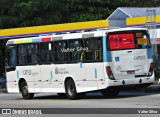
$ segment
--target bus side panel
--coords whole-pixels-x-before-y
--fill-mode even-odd
[[[40,65],[31,65],[27,66],[17,66],[17,70],[19,74],[19,79],[22,78],[24,78],[27,83],[28,87],[28,91],[31,93],[35,93],[43,91],[42,90],[42,85],[41,76],[40,69]]]
[[[70,78],[73,79],[73,80],[75,83],[77,90],[77,92],[81,92],[81,90],[79,90],[79,87],[83,87],[83,84],[80,84],[76,82],[83,81],[85,82],[85,67],[83,63],[72,63],[70,64],[57,64],[56,66],[56,63],[53,67],[52,74],[53,72],[53,79],[57,82],[58,82],[59,91],[57,92],[63,92],[64,94],[65,90],[65,82],[66,78]]]
[[[7,92],[10,93],[19,93],[19,91],[18,82],[7,82]]]
[[[154,83],[155,81],[155,75],[153,71],[153,75],[150,77],[148,78],[150,78],[149,81],[150,83]],[[153,60],[154,59],[150,58],[148,60],[148,70],[149,72],[149,67],[152,62],[153,64]]]
[[[42,92],[58,92],[59,87],[58,82],[55,78],[55,76],[54,65],[52,64],[48,64],[50,65],[41,65],[41,74],[43,85]]]
[[[77,92],[85,92],[97,90],[97,83],[94,81],[77,81],[76,84]]]
[[[104,73],[103,66],[103,62],[96,62],[92,63],[87,63],[85,64],[86,72],[86,81],[90,81],[94,82],[94,84],[92,83],[94,85],[88,85],[88,87],[94,87],[94,89],[97,88],[97,89],[101,89],[105,88],[105,82]]]
[[[16,69],[15,71],[11,71],[6,73],[7,83],[7,91],[10,93],[19,93],[18,81],[19,75],[18,71]]]

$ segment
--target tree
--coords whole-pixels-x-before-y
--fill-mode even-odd
[[[68,18],[68,10],[65,4],[65,0],[13,0],[15,1],[9,0],[1,0],[0,3],[0,27],[1,29],[6,28],[23,27],[41,25],[47,25],[52,24],[63,23],[67,22]],[[62,6],[64,7],[61,7]]]
[[[158,0],[140,0],[142,1],[136,0],[67,0],[67,7],[69,8],[70,12],[70,22],[85,21],[95,20],[106,19],[113,11],[119,7],[156,7],[160,5],[160,1]]]
[[[22,27],[33,26],[44,25],[55,24],[64,23],[88,21],[106,19],[113,11],[119,7],[156,7],[160,5],[160,1],[158,0],[140,0],[142,1],[136,0],[0,0],[0,29],[9,28]]]

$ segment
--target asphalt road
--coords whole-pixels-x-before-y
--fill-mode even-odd
[[[35,94],[34,99],[30,100],[24,100],[20,94],[10,94],[4,93],[0,94],[0,108],[160,108],[160,93],[156,92],[146,92],[140,91],[142,92],[135,92],[133,91],[127,92],[124,91],[120,93],[118,97],[114,98],[104,98],[101,94],[100,92],[94,93],[88,93],[86,96],[86,98],[77,100],[69,100],[65,98],[60,97],[56,94],[55,93],[39,94]],[[116,114],[116,116],[122,116],[117,114]],[[79,115],[80,117],[82,116],[84,117],[84,115]],[[124,114],[123,117],[128,115]],[[59,115],[60,117],[64,115]],[[90,115],[88,116],[87,114],[87,117],[90,117]],[[107,116],[105,115],[100,115],[102,116]],[[67,116],[66,113],[64,116]],[[71,117],[69,114],[68,116]],[[99,117],[100,114],[98,114]]]

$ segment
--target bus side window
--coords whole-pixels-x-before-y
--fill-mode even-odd
[[[101,61],[102,59],[102,40],[99,38],[92,38],[94,39],[89,39],[85,40],[85,48],[87,48],[87,50],[85,52],[85,57],[86,61]]]
[[[97,39],[97,46],[95,52],[95,60],[101,61],[102,59],[102,40],[101,39]]]
[[[28,44],[28,63],[31,64],[38,64],[39,62],[39,45],[37,44]]]
[[[82,53],[83,49],[81,48],[83,48],[82,44],[82,40],[71,40],[69,43],[70,52],[69,53],[69,58],[70,62],[76,62],[83,61]]]
[[[16,66],[16,57],[17,59],[16,54],[16,47],[14,46],[10,46],[8,47],[7,48],[7,61],[6,59],[7,66]]]
[[[41,62],[44,63],[48,63],[52,61],[51,56],[51,43],[41,43]]]
[[[17,63],[18,64],[20,65],[27,64],[27,52],[26,45],[18,45],[17,48],[18,53],[17,56],[17,60],[18,58]]]
[[[58,42],[54,42],[54,57],[55,63],[63,63],[68,61],[68,54],[67,50],[68,46],[68,42],[66,41],[62,42],[62,41]]]

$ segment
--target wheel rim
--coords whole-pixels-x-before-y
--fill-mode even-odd
[[[24,95],[28,94],[28,88],[29,87],[25,86],[23,88],[23,93]]]
[[[68,88],[68,93],[71,97],[74,93],[75,89],[73,85],[70,85]]]

